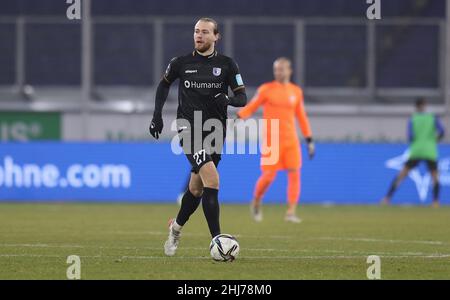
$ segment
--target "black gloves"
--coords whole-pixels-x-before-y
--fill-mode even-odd
[[[309,157],[310,160],[314,158],[315,152],[315,145],[313,140],[312,137],[307,137],[309,138],[306,138],[307,145]]]
[[[224,107],[228,105],[230,100],[228,96],[229,95],[227,95],[223,93],[218,93],[220,94],[215,95],[215,97],[214,97],[216,101]]]
[[[150,134],[156,139],[159,139],[159,135],[161,134],[163,127],[163,120],[160,114],[154,114],[153,118],[150,125],[149,130]]]

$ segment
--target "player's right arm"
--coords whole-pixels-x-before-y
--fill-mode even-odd
[[[445,130],[439,117],[437,115],[435,118],[435,125],[437,132],[438,136],[438,140],[440,141],[444,138],[445,134]]]
[[[262,86],[258,88],[257,92],[250,102],[244,107],[238,111],[237,116],[242,119],[246,119],[250,117],[256,112],[259,107],[265,103],[266,99],[265,91],[266,89],[265,85],[262,85]]]
[[[155,106],[153,116],[149,129],[151,135],[157,140],[162,131],[163,127],[162,110],[165,103],[169,94],[170,86],[179,76],[179,67],[180,63],[178,58],[174,57],[171,61],[168,66],[165,73],[162,78],[157,88],[155,100]]]
[[[412,119],[411,117],[408,121],[408,125],[407,130],[408,139],[410,143],[413,142],[414,138],[413,125]]]

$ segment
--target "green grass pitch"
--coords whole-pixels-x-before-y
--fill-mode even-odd
[[[66,279],[68,255],[78,255],[81,260],[81,279],[367,279],[366,272],[370,265],[366,262],[368,255],[378,255],[381,260],[381,279],[450,279],[450,207],[435,209],[427,207],[323,206],[299,206],[299,213],[303,220],[302,224],[288,224],[283,221],[284,205],[264,206],[264,222],[255,224],[250,218],[248,206],[221,205],[221,221],[222,231],[236,236],[241,247],[238,259],[231,263],[212,262],[208,249],[210,238],[201,206],[184,228],[181,242],[176,257],[164,257],[163,244],[167,236],[167,220],[177,213],[178,205],[130,204],[0,204],[0,279]]]

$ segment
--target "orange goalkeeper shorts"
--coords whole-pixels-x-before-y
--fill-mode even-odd
[[[293,145],[285,146],[280,148],[279,153],[278,160],[273,160],[276,162],[273,164],[265,164],[264,161],[265,159],[267,162],[269,156],[274,154],[263,154],[261,158],[261,171],[274,171],[290,169],[297,169],[301,168],[302,164],[301,150],[299,144],[297,143]]]

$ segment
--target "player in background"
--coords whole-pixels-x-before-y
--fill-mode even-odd
[[[409,120],[408,127],[408,136],[410,143],[410,151],[409,158],[400,172],[393,181],[386,196],[380,201],[384,205],[390,204],[393,195],[401,183],[409,173],[413,169],[421,162],[426,162],[428,168],[431,174],[433,182],[433,198],[432,207],[439,207],[439,195],[440,189],[438,167],[438,152],[437,145],[440,140],[442,140],[445,134],[444,128],[438,117],[431,113],[426,112],[426,100],[421,98],[416,101],[416,111]]]
[[[279,58],[273,63],[274,81],[261,85],[251,102],[245,107],[238,111],[238,117],[244,119],[248,118],[254,114],[261,105],[263,108],[263,117],[269,124],[271,120],[279,120],[279,132],[270,132],[268,128],[265,135],[265,141],[271,141],[271,135],[279,134],[279,159],[277,163],[273,165],[264,165],[261,159],[261,167],[262,173],[256,184],[254,191],[254,197],[251,204],[251,214],[255,221],[259,222],[263,219],[261,206],[262,198],[280,170],[287,170],[288,174],[287,199],[288,205],[285,220],[289,222],[300,223],[301,219],[297,217],[296,210],[299,199],[301,187],[300,173],[302,164],[301,149],[297,133],[295,120],[298,120],[303,135],[306,139],[308,146],[308,150],[310,159],[314,157],[315,149],[311,129],[305,109],[304,104],[303,92],[300,87],[291,82],[292,71],[291,62],[288,58]],[[264,141],[263,144],[268,145]]]
[[[215,50],[215,45],[219,38],[217,22],[210,18],[201,18],[195,25],[193,38],[195,47],[194,51],[183,56],[175,57],[168,66],[165,73],[158,86],[155,99],[155,108],[152,121],[149,129],[152,136],[158,139],[163,129],[162,109],[169,93],[170,85],[179,78],[177,125],[182,147],[185,154],[192,167],[189,186],[184,194],[177,217],[169,221],[169,236],[164,245],[164,251],[167,256],[174,256],[180,240],[182,228],[201,203],[210,232],[212,238],[221,233],[219,218],[220,209],[218,200],[219,188],[219,175],[217,169],[221,157],[221,153],[226,131],[227,109],[228,105],[236,107],[244,107],[247,101],[244,84],[236,63],[229,57],[220,54]],[[223,131],[222,141],[217,141],[216,145],[206,145],[205,139],[218,130]],[[208,120],[218,121],[222,128],[209,131],[203,130],[203,125]],[[233,92],[234,96],[228,96],[229,87]],[[197,128],[196,121],[200,121],[201,128]],[[199,112],[202,116],[201,120],[197,120]],[[198,140],[196,132],[200,132],[200,140]]]

